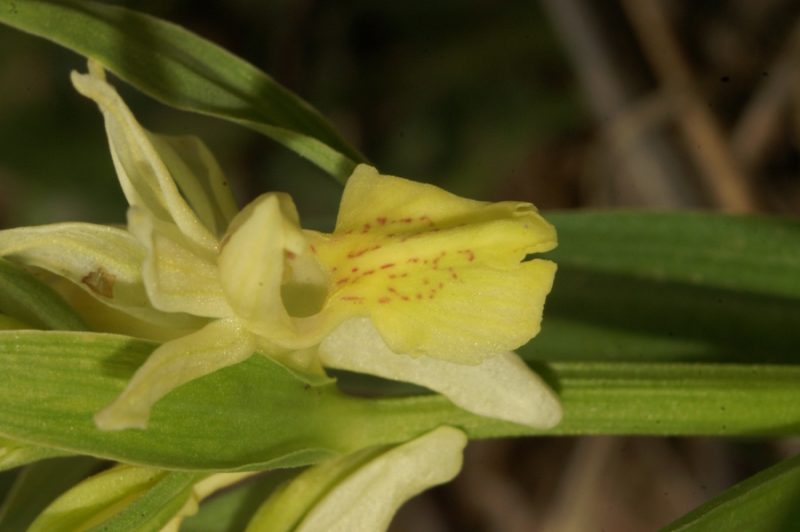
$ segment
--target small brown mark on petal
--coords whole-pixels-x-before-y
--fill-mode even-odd
[[[116,280],[115,276],[103,268],[99,267],[86,275],[81,280],[81,282],[90,288],[95,293],[104,297],[113,298],[113,288]]]

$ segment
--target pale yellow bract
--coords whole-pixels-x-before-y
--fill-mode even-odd
[[[100,301],[145,322],[173,328],[175,336],[155,350],[117,399],[94,418],[104,431],[146,426],[152,405],[176,387],[261,352],[300,374],[324,377],[324,366],[350,370],[423,385],[444,395],[459,406],[474,413],[543,428],[556,425],[562,416],[557,396],[511,351],[538,334],[544,301],[553,283],[556,265],[543,259],[524,260],[530,254],[555,248],[556,233],[531,204],[519,202],[488,203],[464,199],[433,186],[382,174],[368,165],[358,166],[345,187],[335,230],[330,235],[302,229],[297,211],[288,194],[264,193],[239,212],[218,164],[198,139],[157,136],[142,128],[96,64],[90,64],[90,74],[72,74],[76,90],[96,102],[103,114],[114,164],[129,205],[128,231],[85,224],[65,224],[0,232],[0,254],[49,270],[71,280]]]

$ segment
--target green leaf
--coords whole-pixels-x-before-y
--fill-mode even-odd
[[[43,461],[24,468],[17,478],[12,490],[0,511],[0,530],[27,530],[38,514],[60,495],[98,469],[103,463],[91,457],[68,457]]]
[[[14,468],[29,463],[48,458],[63,456],[70,453],[60,450],[34,446],[0,438],[0,471]]]
[[[198,475],[187,473],[176,473],[124,465],[120,465],[104,471],[81,482],[55,500],[35,519],[29,530],[33,532],[70,532],[74,530],[158,530],[172,518],[189,498],[192,486]]]
[[[275,470],[242,483],[230,489],[214,495],[207,501],[203,502],[198,513],[185,519],[181,526],[181,532],[239,532],[245,529],[252,516],[267,497],[271,493],[282,483],[295,477],[302,469],[296,468],[285,470]]]
[[[666,527],[664,531],[701,532],[714,532],[734,529],[755,532],[770,532],[795,530],[800,522],[800,507],[797,502],[800,498],[800,454],[760,472],[752,477],[734,486]]]
[[[0,437],[133,463],[173,469],[210,470],[259,469],[308,465],[337,453],[346,453],[368,446],[404,442],[445,423],[465,430],[472,438],[530,434],[781,435],[800,434],[800,366],[760,365],[626,363],[557,363],[535,367],[561,396],[565,420],[553,431],[539,431],[465,413],[437,395],[397,399],[365,399],[343,395],[333,386],[308,387],[266,357],[258,356],[188,384],[170,393],[154,407],[148,430],[97,431],[91,416],[113,399],[155,346],[151,343],[122,336],[85,333],[16,331],[0,333],[0,422]]]
[[[36,327],[47,329],[76,330],[85,330],[86,327],[82,320],[53,289],[44,284],[22,268],[0,257],[0,313],[6,314]]]
[[[177,108],[230,120],[268,136],[303,156],[343,182],[357,163],[365,159],[346,143],[317,111],[257,68],[214,44],[178,26],[132,10],[94,2],[69,0],[0,0],[0,21],[18,29],[43,37],[103,63],[110,71],[140,90],[166,104]]]
[[[560,247],[549,254],[554,260],[572,267],[614,274],[750,293],[800,299],[800,283],[796,282],[800,261],[800,220],[775,217],[735,216],[704,213],[592,212],[570,213],[564,212],[547,215],[556,226],[559,234]]]
[[[93,532],[125,532],[133,530],[140,532],[158,532],[173,518],[190,497],[194,483],[202,478],[199,474],[168,472],[141,496],[110,519],[89,530]]]
[[[797,346],[800,342],[800,284],[797,280],[800,269],[800,222],[794,220],[692,213],[577,212],[548,214],[558,229],[560,246],[547,256],[559,264],[554,289],[547,302],[541,334],[520,351],[528,360],[687,361],[757,363],[798,363]]]

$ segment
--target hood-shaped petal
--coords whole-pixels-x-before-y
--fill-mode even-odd
[[[317,343],[324,330],[319,327],[297,328],[308,321],[296,320],[287,310],[283,287],[287,284],[301,284],[323,290],[326,283],[324,276],[299,225],[296,212],[290,198],[284,194],[271,193],[260,196],[239,213],[232,223],[223,241],[218,260],[220,279],[229,303],[238,317],[246,322],[251,329],[268,341],[284,347],[303,348]]]
[[[324,339],[319,348],[320,359],[325,366],[417,384],[442,394],[459,407],[478,415],[505,420],[541,429],[552,428],[560,422],[562,412],[558,397],[514,352],[494,353],[478,365],[459,364],[425,356],[415,358],[392,352],[367,318],[355,318],[345,322]]]

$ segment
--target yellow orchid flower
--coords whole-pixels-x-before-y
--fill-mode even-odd
[[[239,212],[214,158],[198,140],[157,136],[142,128],[96,64],[90,64],[89,75],[72,74],[75,89],[96,102],[104,116],[114,164],[129,205],[128,231],[87,224],[65,224],[0,233],[0,253],[64,276],[104,303],[142,320],[163,324],[181,332],[154,351],[118,398],[94,418],[102,430],[145,427],[153,404],[177,386],[244,360],[256,352],[270,356],[298,374],[324,376],[323,366],[355,371],[420,384],[444,395],[459,406],[474,413],[544,428],[560,421],[560,406],[554,394],[512,351],[538,333],[545,298],[552,285],[556,265],[546,260],[524,260],[528,254],[546,251],[556,246],[555,232],[530,203],[517,202],[487,203],[460,198],[436,187],[382,174],[365,164],[356,168],[345,188],[335,229],[330,235],[302,229],[291,197],[277,193],[264,194]]]

